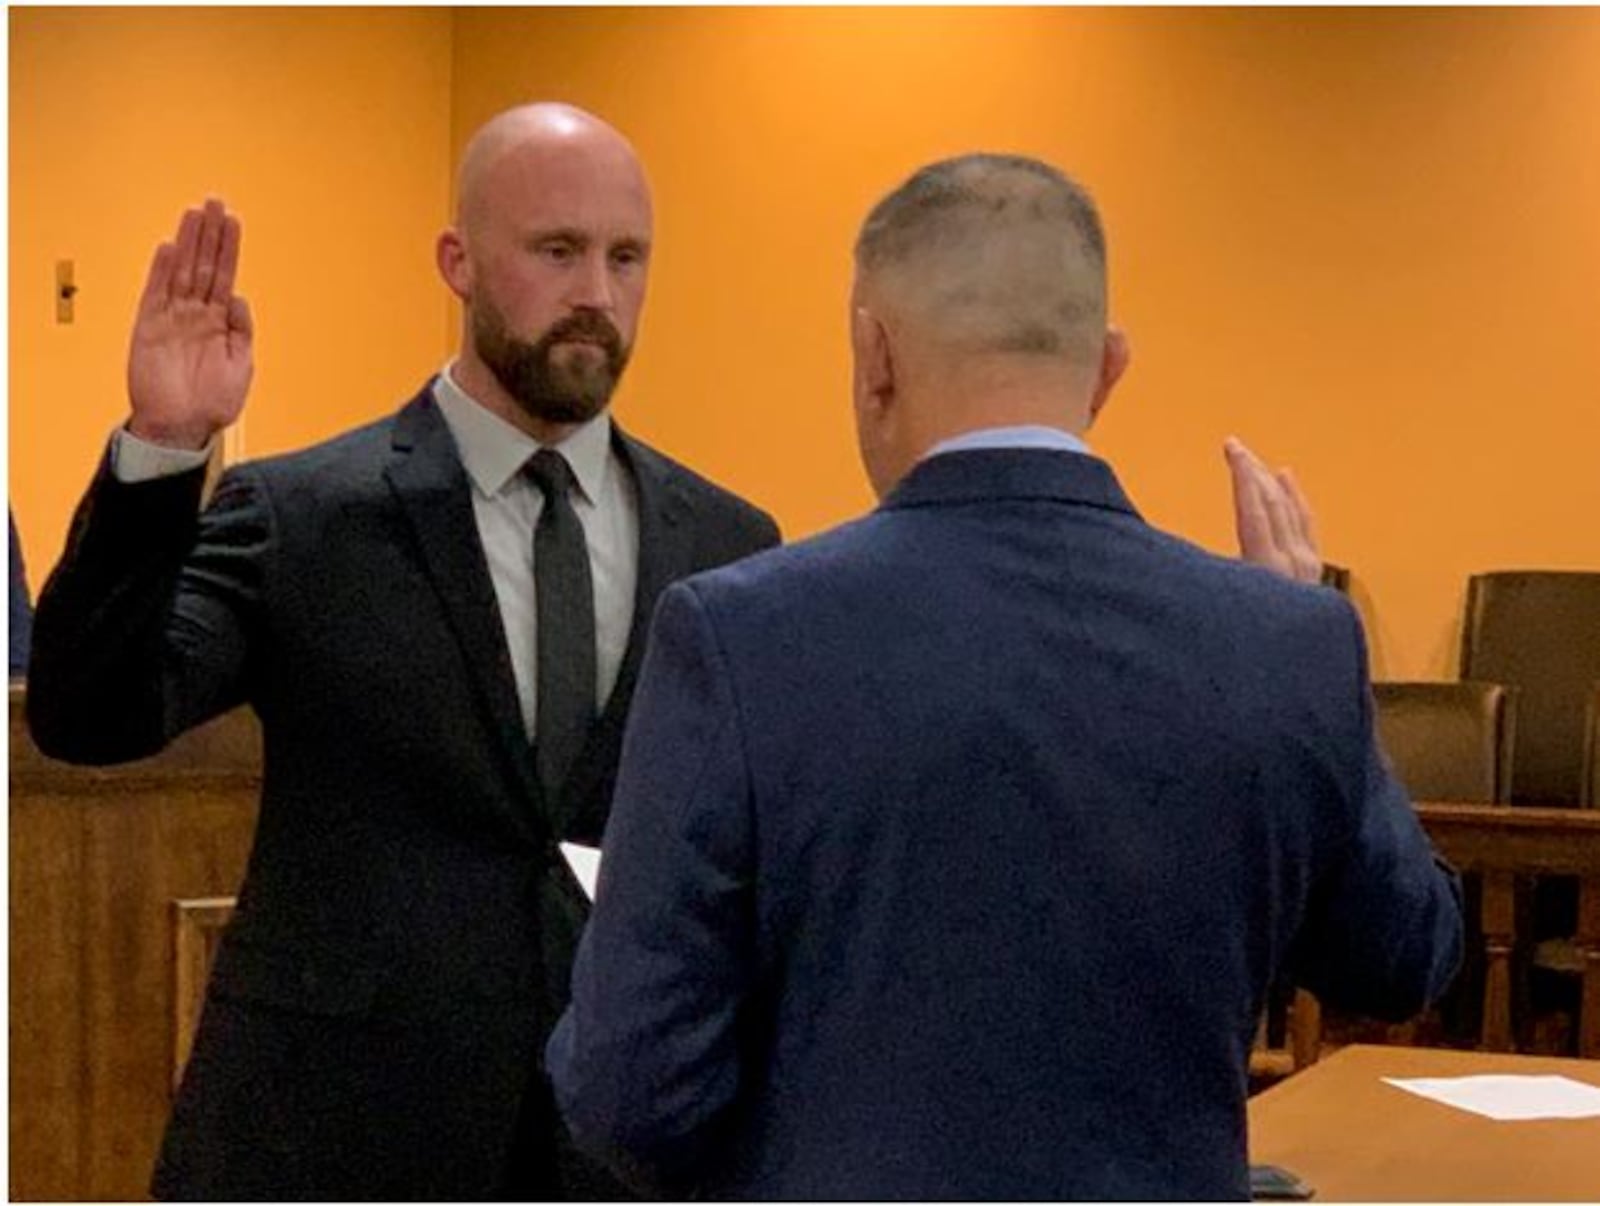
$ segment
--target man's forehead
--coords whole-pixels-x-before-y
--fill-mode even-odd
[[[649,187],[641,168],[626,150],[613,147],[565,143],[532,142],[506,147],[470,186],[476,193],[476,206],[485,214],[519,226],[566,226],[624,232],[633,237],[648,237],[652,219],[652,205]]]

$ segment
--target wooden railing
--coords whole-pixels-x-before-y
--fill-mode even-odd
[[[1516,939],[1514,916],[1514,877],[1529,874],[1570,875],[1580,878],[1578,924],[1574,944],[1583,963],[1579,1050],[1585,1058],[1600,1058],[1600,811],[1423,802],[1416,804],[1417,813],[1438,851],[1459,870],[1479,872],[1483,883],[1481,918],[1488,962],[1484,996],[1483,1046],[1490,1051],[1512,1050],[1511,993],[1511,956]]]

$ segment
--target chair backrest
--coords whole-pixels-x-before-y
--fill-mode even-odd
[[[1514,746],[1516,738],[1518,697],[1515,692],[1497,683],[1467,682],[1375,682],[1376,722],[1380,740],[1396,772],[1414,799],[1474,803],[1503,803],[1509,799]]]
[[[1600,680],[1592,688],[1587,711],[1587,726],[1585,746],[1585,765],[1583,805],[1590,808],[1600,808]]]
[[[1518,688],[1519,735],[1512,772],[1511,801],[1518,803],[1573,806],[1581,800],[1585,708],[1592,684],[1600,677],[1600,572],[1527,571],[1480,574],[1469,579],[1463,634],[1460,678],[1502,683]]]

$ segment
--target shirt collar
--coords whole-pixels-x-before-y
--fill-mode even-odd
[[[1085,441],[1077,436],[1058,428],[1040,425],[1022,425],[984,428],[965,432],[937,444],[924,455],[923,460],[944,453],[984,449],[1037,448],[1085,453],[1090,451]]]
[[[435,379],[433,393],[456,444],[466,473],[480,494],[487,498],[499,495],[543,445],[472,398],[453,378],[453,360]],[[608,411],[603,411],[556,446],[571,467],[584,498],[592,505],[598,502],[610,467],[611,420]]]

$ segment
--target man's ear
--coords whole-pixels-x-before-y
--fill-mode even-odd
[[[892,402],[895,390],[895,364],[888,331],[880,319],[865,307],[858,306],[852,309],[851,337],[853,360],[853,392],[857,409],[880,413]]]
[[[465,302],[472,292],[473,277],[470,258],[467,254],[463,238],[454,227],[443,230],[436,243],[436,262],[441,276],[447,285],[458,298]]]
[[[1128,366],[1131,358],[1131,348],[1126,335],[1120,328],[1112,326],[1107,329],[1098,376],[1089,406],[1089,424],[1093,423]]]

